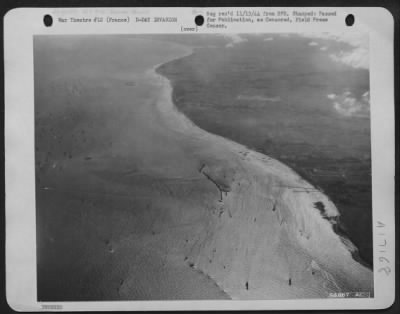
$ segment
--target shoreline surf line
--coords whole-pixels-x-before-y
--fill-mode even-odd
[[[251,154],[262,154],[261,160],[266,157],[269,161],[274,161],[289,169],[292,172],[306,182],[313,188],[320,191],[325,196],[334,204],[331,198],[314,183],[316,182],[310,182],[309,178],[304,177],[293,168],[277,159],[249,148],[244,144],[236,142],[228,138],[204,130],[195,123],[181,111],[178,108],[174,101],[173,94],[174,86],[173,81],[163,74],[161,68],[170,63],[186,58],[195,54],[194,48],[193,49],[181,44],[176,44],[189,50],[189,52],[179,57],[174,58],[165,62],[160,63],[154,66],[152,69],[156,74],[168,80],[168,89],[171,89],[171,95],[170,99],[174,108],[172,108],[177,114],[184,116],[189,124],[202,131],[217,137],[241,146]],[[340,218],[342,215],[335,205],[337,211],[337,215],[332,215],[324,216],[325,214],[319,211],[320,214],[323,219],[327,219],[330,223],[333,231],[341,240],[351,254],[354,260],[355,260],[363,266],[373,271],[373,265],[371,265],[360,256],[358,248],[353,241],[346,230],[346,227],[343,223]]]
[[[154,77],[163,90],[157,103],[157,107],[164,115],[164,121],[170,129],[185,137],[206,141],[208,147],[217,149],[216,152],[229,153],[238,163],[242,165],[244,171],[260,171],[266,175],[270,174],[279,178],[284,182],[298,182],[303,189],[315,189],[316,196],[306,196],[305,200],[323,199],[328,204],[327,211],[328,217],[336,217],[341,215],[327,195],[317,189],[303,178],[293,169],[279,161],[261,153],[252,150],[243,145],[215,134],[207,132],[198,126],[177,108],[173,100],[173,84],[169,78],[159,73],[159,69],[162,65],[172,61],[168,61],[160,65],[159,64],[148,71],[149,75]],[[369,269],[357,261],[347,245],[343,241],[334,231],[331,222],[328,222],[332,233],[337,237],[335,241],[326,229],[321,235],[327,235],[327,241],[334,241],[339,256],[344,253],[340,250],[346,251],[349,256],[352,265],[347,268],[345,262],[330,264],[333,254],[329,257],[322,257],[322,264],[325,260],[324,268],[328,267],[329,271],[334,273],[333,277],[342,282],[348,287],[354,286],[373,291],[372,277]],[[284,190],[285,200],[290,202],[288,209],[292,215],[297,215],[290,206],[295,205],[291,202],[301,201],[305,198],[285,194],[290,193],[290,188]],[[298,241],[298,243],[306,252],[310,250],[311,256],[321,254],[315,246],[315,241],[320,241],[314,239],[314,242],[308,247]],[[353,270],[357,272],[363,278],[352,284],[345,274]],[[314,221],[321,229],[322,220],[326,221],[318,211],[312,214],[308,210],[303,208],[303,214],[312,216],[316,215],[320,218]],[[205,270],[202,270],[206,273],[215,281],[227,291],[226,286],[220,284],[220,282]],[[237,297],[241,292],[236,290],[228,294],[232,297]],[[243,159],[238,156],[245,150],[247,158]],[[298,226],[299,221],[295,221],[291,227]],[[336,287],[341,285],[336,283]]]

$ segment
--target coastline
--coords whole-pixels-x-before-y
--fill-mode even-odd
[[[329,216],[325,216],[326,214],[321,211],[321,218],[327,219],[332,226],[332,230],[337,234],[352,255],[355,260],[364,266],[372,270],[373,270],[372,266],[367,263],[359,256],[358,252],[358,248],[354,245],[349,236],[346,232],[340,220],[340,213],[337,209],[337,213]],[[168,63],[173,62],[177,60],[185,58],[193,54],[194,52],[193,50],[189,50],[189,52],[180,57],[177,57],[162,63],[160,63],[153,67],[152,70],[155,73],[168,81],[166,87],[169,91],[170,97],[170,102],[173,106],[168,110],[173,110],[178,114],[183,116],[187,120],[185,124],[189,124],[193,127],[204,132],[209,133],[198,126],[188,117],[182,112],[178,108],[174,102],[173,97],[173,89],[174,89],[172,81],[161,72],[161,67]],[[213,134],[213,136],[218,137],[229,142],[231,142],[235,145],[239,145],[243,146],[241,149],[251,150],[244,145],[219,135]],[[296,170],[283,163],[283,162],[276,159],[275,161],[286,167],[296,175],[300,177]],[[264,155],[270,160],[273,158],[260,152],[252,151],[252,153]],[[310,188],[314,185],[307,180],[308,179],[302,177],[303,180],[310,184]],[[263,155],[260,159],[264,159]]]
[[[351,254],[352,254],[354,259],[361,264],[371,270],[373,270],[373,265],[363,259],[359,252],[358,246],[354,245],[355,242],[350,235],[346,230],[346,226],[340,218],[342,216],[340,210],[336,209],[337,213],[329,215],[330,221],[333,230],[346,246]],[[160,69],[164,66],[177,60],[185,58],[191,56],[196,52],[192,51],[192,52],[157,65],[154,70],[158,74],[168,79],[169,83],[171,87],[171,101],[173,104],[174,108],[178,113],[183,115],[194,125],[201,130],[201,127],[191,120],[190,117],[186,116],[185,113],[179,110],[178,106],[174,103],[174,99],[173,95],[174,91],[174,82]],[[305,177],[302,169],[296,167],[292,167],[279,159],[273,158],[278,162],[289,169],[294,173],[299,176],[305,181],[309,183],[311,187],[319,190],[328,197],[331,202],[333,202],[332,198],[327,194],[321,190],[317,183],[312,180],[306,176]],[[250,150],[245,144],[239,143],[235,141],[225,137],[212,133],[215,136],[220,137],[235,144],[242,145],[245,149]],[[267,158],[272,159],[272,158],[264,153],[256,151],[255,149],[252,149],[254,153],[256,153],[267,156]],[[322,213],[321,215],[322,218],[326,218]]]
[[[186,136],[199,137],[203,140],[210,139],[218,145],[236,157],[233,157],[240,162],[244,161],[245,167],[249,166],[270,174],[276,176],[281,177],[287,180],[301,183],[301,187],[305,189],[314,189],[316,196],[314,200],[323,199],[324,203],[329,205],[326,213],[330,220],[332,219],[337,220],[340,214],[334,205],[328,197],[301,177],[291,168],[281,162],[263,154],[249,149],[243,145],[221,136],[209,133],[199,127],[177,108],[173,100],[173,86],[171,81],[166,77],[160,73],[160,67],[166,63],[172,62],[171,60],[154,67],[152,71],[164,85],[164,91],[158,107],[166,116],[167,123],[173,128],[180,124],[184,126],[183,130],[177,130]],[[355,268],[360,267],[361,269],[366,266],[361,264],[349,243],[353,245],[346,235],[340,234],[332,221],[328,221],[331,230],[335,235],[340,243],[349,254],[350,258],[356,263]],[[226,285],[220,283],[221,280],[207,272],[207,268],[201,270],[210,276],[219,286],[226,287]],[[225,288],[229,294],[234,298],[238,297],[237,292],[233,292]],[[327,221],[319,211],[315,210],[321,220]],[[335,283],[334,285],[338,287],[344,283]],[[245,158],[240,154],[246,151]],[[186,57],[191,54],[186,54],[180,58]],[[239,293],[239,297],[243,297],[243,293]],[[225,197],[225,202],[229,202],[228,198]],[[202,263],[201,262],[201,257],[196,258]],[[368,280],[367,277],[361,281]],[[305,247],[306,250],[310,249]]]

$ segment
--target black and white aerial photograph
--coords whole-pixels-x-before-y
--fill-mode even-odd
[[[369,34],[349,31],[345,34],[334,33],[183,34],[33,35],[34,87],[37,301],[233,300],[269,300],[351,298],[372,298],[374,294],[373,268],[369,53]]]

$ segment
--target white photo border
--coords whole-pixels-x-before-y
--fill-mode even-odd
[[[329,23],[318,24],[317,32],[349,31],[344,21],[348,13],[354,14],[357,22],[351,27],[353,31],[368,32],[370,40],[370,76],[373,220],[374,264],[374,297],[362,299],[295,299],[291,300],[229,301],[210,300],[204,301],[130,301],[68,302],[38,302],[36,283],[36,225],[35,202],[34,128],[33,35],[78,34],[157,34],[180,33],[180,25],[194,25],[194,16],[210,11],[226,10],[231,8],[187,8],[19,8],[8,11],[4,18],[5,121],[5,172],[6,194],[6,292],[8,304],[15,310],[24,311],[57,310],[73,311],[94,310],[98,311],[115,310],[266,310],[379,309],[388,308],[395,300],[395,254],[394,185],[395,163],[394,105],[394,18],[387,9],[377,7],[363,8],[348,7],[336,8],[337,14]],[[56,18],[71,15],[77,16],[110,15],[114,16],[157,15],[163,16],[172,14],[179,17],[179,23],[161,24],[156,23],[130,24],[58,23]],[[227,29],[198,28],[198,33],[283,33],[316,32],[314,24],[293,25],[277,22],[266,26],[233,24]],[[53,27],[44,27],[43,20],[44,14],[51,14],[54,19]],[[291,10],[300,8],[260,8],[251,10]],[[385,271],[386,267],[390,267],[390,273]],[[384,244],[385,254],[381,253]],[[314,10],[323,9],[315,6]]]

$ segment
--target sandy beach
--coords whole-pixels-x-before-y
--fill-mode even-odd
[[[36,138],[36,162],[38,270],[38,299],[56,301],[77,300],[158,300],[181,299],[279,299],[328,297],[331,292],[367,292],[373,294],[373,272],[353,258],[350,243],[335,233],[334,226],[339,213],[330,199],[281,162],[225,138],[203,131],[176,109],[172,99],[171,81],[158,73],[157,68],[162,64],[192,53],[186,46],[152,40],[111,37],[68,39],[69,45],[64,45],[65,37],[55,39],[35,38],[35,75],[39,83],[35,86]]]

